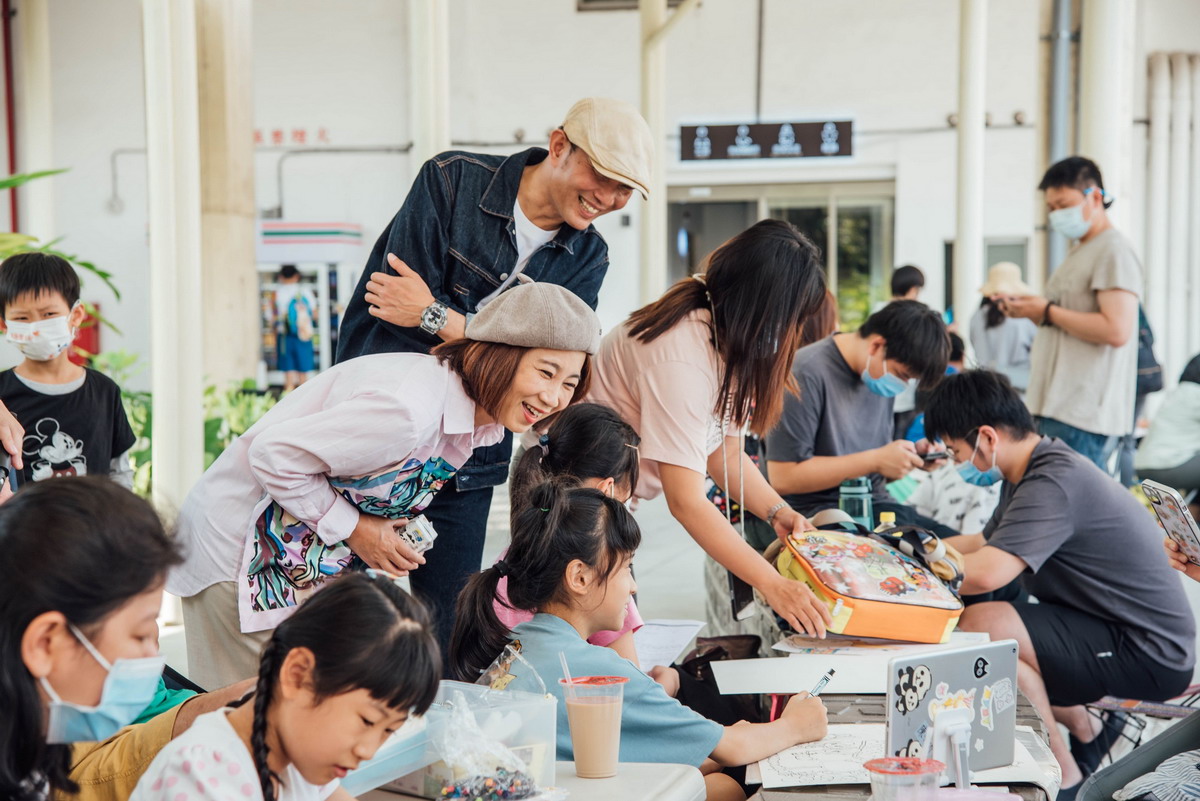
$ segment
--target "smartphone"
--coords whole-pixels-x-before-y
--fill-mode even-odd
[[[950,458],[951,454],[947,451],[943,450],[941,451],[937,451],[925,453],[920,455],[923,461],[926,463],[937,461]]]
[[[1183,552],[1193,564],[1200,565],[1200,529],[1191,514],[1183,498],[1175,489],[1151,480],[1142,481],[1143,490],[1162,527],[1170,538],[1180,545]]]

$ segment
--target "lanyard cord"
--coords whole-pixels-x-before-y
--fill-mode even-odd
[[[729,399],[725,399],[720,424],[723,477],[722,490],[725,496],[725,515],[729,526],[740,532],[744,541],[746,537],[746,508],[744,502],[745,487],[744,482],[744,426],[739,427],[738,436],[739,455],[738,472],[739,482],[738,503],[741,508],[738,528],[732,522],[732,506],[733,502],[729,479],[727,448],[726,440],[728,431],[729,411]],[[712,321],[713,345],[719,363],[721,358],[717,331],[717,323],[715,309],[711,296],[706,289],[705,294],[709,304]],[[704,286],[705,282],[701,274],[696,274],[692,277]]]

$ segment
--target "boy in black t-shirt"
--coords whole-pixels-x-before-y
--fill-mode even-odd
[[[118,483],[131,488],[132,474],[127,455],[136,440],[124,410],[119,387],[105,375],[70,362],[69,348],[86,315],[80,302],[80,281],[70,264],[60,257],[35,252],[15,255],[0,263],[0,312],[8,341],[21,351],[25,359],[15,368],[0,373],[0,400],[24,426],[24,466],[19,472],[17,484],[70,475],[110,475]]]

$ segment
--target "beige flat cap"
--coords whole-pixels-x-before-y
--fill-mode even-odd
[[[587,154],[596,170],[607,177],[636,189],[644,199],[648,199],[648,188],[651,178],[651,167],[654,150],[653,138],[648,125],[635,107],[623,101],[608,98],[590,97],[574,103],[561,126],[568,139]]]
[[[481,309],[471,320],[464,335],[469,339],[523,347],[585,352],[594,355],[598,350],[601,338],[601,326],[598,316],[586,303],[569,290],[559,285],[529,281],[516,286],[504,292]]]

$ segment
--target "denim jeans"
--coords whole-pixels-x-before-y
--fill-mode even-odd
[[[1042,435],[1062,440],[1070,447],[1100,468],[1105,474],[1110,473],[1107,460],[1119,438],[1086,431],[1051,418],[1036,417],[1038,432]]]
[[[480,570],[493,486],[463,491],[456,479],[446,483],[423,513],[439,534],[435,546],[425,553],[426,563],[410,574],[410,583],[415,595],[425,603],[433,615],[437,637],[443,654],[447,653],[455,618],[454,611],[457,598],[470,576]]]

